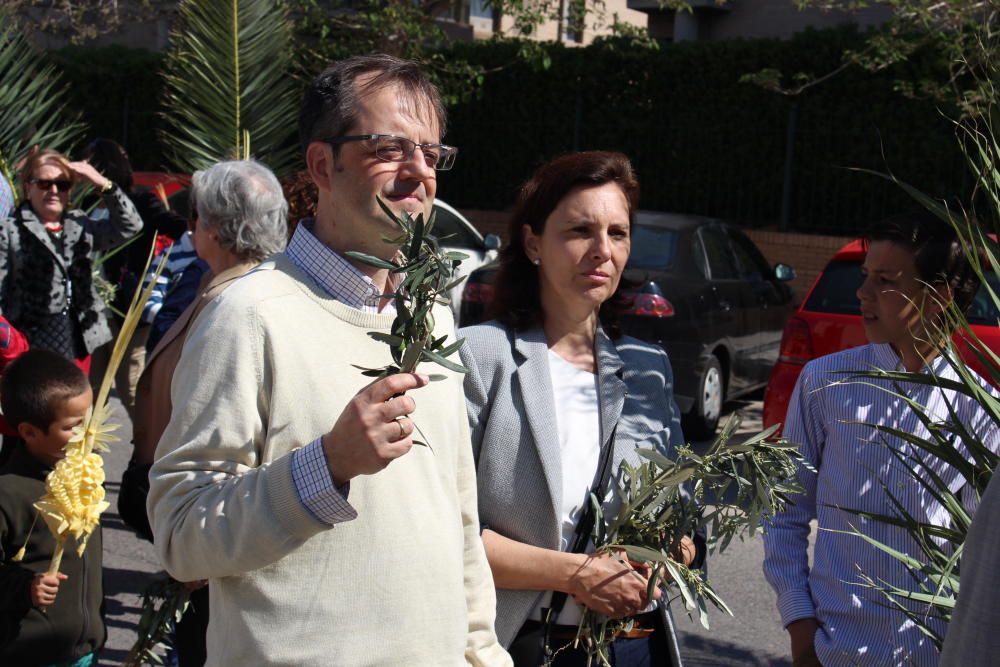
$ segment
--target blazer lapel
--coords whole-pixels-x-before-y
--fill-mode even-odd
[[[517,374],[528,422],[549,489],[554,515],[560,517],[561,492],[562,488],[561,458],[552,386],[548,363],[548,346],[544,332],[540,327],[526,331],[514,333],[514,348],[523,356],[523,360],[518,366]]]
[[[604,332],[602,328],[598,326],[596,334],[595,349],[598,373],[598,392],[600,408],[600,422],[602,451],[609,446],[615,445],[612,474],[615,475],[621,460],[629,457],[629,445],[621,438],[617,438],[615,443],[609,442],[613,431],[621,416],[627,391],[626,384],[623,379],[624,365],[613,342]]]
[[[52,255],[56,260],[61,269],[65,272],[66,268],[65,259],[57,250],[51,239],[50,235],[46,230],[44,225],[30,208],[29,206],[25,205],[18,211],[25,230],[38,239],[42,244]]]

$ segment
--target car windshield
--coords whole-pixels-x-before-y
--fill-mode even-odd
[[[859,303],[856,294],[863,281],[860,261],[834,261],[827,266],[809,297],[803,309],[807,311],[837,314],[860,315]],[[967,313],[969,324],[997,326],[1000,313],[985,286],[981,287]],[[995,272],[989,272],[986,279],[996,294],[1000,294],[1000,278]]]
[[[628,263],[629,267],[665,270],[669,269],[673,263],[677,253],[678,233],[674,230],[658,227],[635,224],[632,231],[631,252]]]

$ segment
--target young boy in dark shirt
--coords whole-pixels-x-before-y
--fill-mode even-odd
[[[0,665],[88,667],[96,664],[96,654],[107,637],[103,620],[102,549],[100,530],[94,531],[81,558],[74,548],[67,548],[57,576],[45,575],[57,543],[33,505],[45,492],[45,477],[65,454],[64,447],[73,435],[74,428],[81,425],[92,402],[92,392],[86,376],[74,363],[48,350],[30,350],[19,357],[6,369],[0,382],[0,405],[6,418],[22,439],[0,471]],[[16,557],[23,546],[23,558]]]

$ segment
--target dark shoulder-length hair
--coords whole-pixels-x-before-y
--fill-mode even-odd
[[[521,186],[508,226],[508,243],[500,255],[500,264],[495,285],[496,292],[488,315],[515,330],[524,330],[541,324],[543,320],[538,269],[527,256],[524,245],[523,226],[528,225],[536,236],[543,233],[547,219],[563,198],[576,188],[614,183],[622,189],[627,201],[630,223],[638,202],[639,184],[629,159],[619,152],[590,151],[563,155],[540,166],[529,180]],[[599,316],[606,333],[613,338],[619,337],[618,315],[624,301],[621,295],[623,280],[613,296],[601,306]]]

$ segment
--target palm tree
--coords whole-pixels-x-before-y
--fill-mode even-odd
[[[184,0],[179,7],[179,14],[164,65],[166,119],[170,127],[161,137],[176,169],[185,172],[203,169],[222,159],[245,159],[253,155],[265,163],[280,176],[294,168],[297,151],[292,132],[297,104],[297,88],[291,76],[291,29],[278,0]]]
[[[13,166],[29,152],[33,146],[44,146],[66,151],[84,134],[85,127],[69,109],[67,91],[54,66],[45,62],[22,35],[16,21],[7,9],[0,8],[0,114],[0,170],[5,178],[13,184]]]

